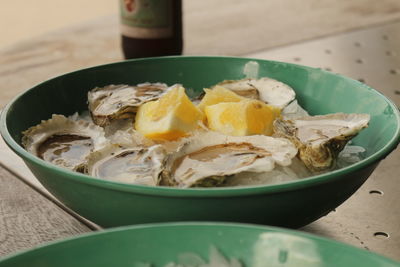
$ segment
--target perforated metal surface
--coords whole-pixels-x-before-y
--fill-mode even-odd
[[[345,75],[363,82],[376,89],[391,99],[399,108],[400,102],[400,21],[390,24],[343,34],[329,37],[249,55],[251,57],[290,62],[320,68]],[[347,201],[334,211],[317,221],[303,228],[303,230],[341,241],[379,253],[400,261],[400,149],[398,148],[384,160],[364,185]]]
[[[259,53],[251,54],[246,56],[252,57],[289,62],[320,68],[345,75],[363,82],[380,91],[392,100],[399,106],[400,104],[400,22],[382,26],[343,34],[320,39],[295,45],[288,46]]]

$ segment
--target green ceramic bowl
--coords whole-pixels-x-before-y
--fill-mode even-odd
[[[300,227],[317,219],[341,204],[359,188],[377,166],[379,162],[393,150],[399,142],[399,113],[395,105],[378,92],[357,81],[317,69],[285,63],[262,60],[226,57],[167,57],[135,60],[100,66],[70,73],[46,81],[32,88],[19,96],[4,109],[1,118],[1,132],[6,142],[25,162],[42,184],[64,204],[88,219],[104,227],[134,224],[173,221],[228,221],[256,223],[292,227]],[[337,112],[348,112],[367,113],[371,115],[370,126],[354,139],[354,143],[366,148],[365,159],[349,167],[328,173],[297,181],[276,185],[256,186],[241,188],[182,189],[161,187],[150,187],[117,183],[96,179],[51,165],[28,153],[20,146],[21,132],[45,119],[50,118],[53,113],[68,115],[87,109],[87,91],[97,86],[122,83],[163,82],[169,84],[180,83],[199,92],[204,88],[226,79],[244,79],[244,65],[252,60],[259,63],[259,76],[268,76],[289,84],[295,89],[300,103],[312,114],[323,114]]]
[[[0,263],[0,267],[34,266],[56,266],[60,267],[73,266],[83,266],[87,267],[96,266],[162,267],[169,263],[195,263],[198,256],[205,262],[215,259],[211,251],[216,250],[218,254],[228,260],[237,260],[245,267],[319,267],[360,266],[367,267],[378,266],[383,267],[400,266],[396,262],[368,251],[300,232],[271,227],[235,224],[201,223],[173,223],[168,224],[153,224],[142,226],[130,226],[82,236],[72,239],[55,243],[3,259]],[[220,263],[217,267],[226,267]]]

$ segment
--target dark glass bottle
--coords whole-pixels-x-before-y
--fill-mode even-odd
[[[182,0],[120,0],[121,28],[123,54],[126,59],[145,57],[172,55],[181,55],[183,46],[182,33]]]

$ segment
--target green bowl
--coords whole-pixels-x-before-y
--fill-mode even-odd
[[[255,223],[291,227],[299,227],[314,221],[338,206],[355,192],[375,169],[379,162],[393,150],[399,142],[400,136],[399,130],[400,120],[399,112],[394,104],[377,91],[357,81],[318,69],[280,62],[244,58],[222,57],[186,57],[182,56],[133,60],[95,67],[66,74],[46,81],[32,88],[19,96],[6,107],[1,116],[1,133],[6,142],[24,161],[41,183],[64,204],[86,218],[104,227],[144,223],[175,221],[226,221]],[[234,188],[203,188],[185,189],[131,185],[96,179],[52,165],[30,154],[21,147],[21,132],[45,119],[50,118],[53,113],[68,115],[87,109],[87,91],[97,86],[122,83],[163,82],[169,84],[180,83],[199,92],[204,88],[226,79],[240,79],[245,77],[244,66],[250,61],[259,62],[259,76],[268,76],[288,84],[295,89],[299,102],[312,114],[323,114],[337,112],[348,112],[367,113],[371,115],[370,126],[353,139],[355,144],[366,147],[365,159],[351,166],[325,174],[283,184]]]
[[[197,257],[207,262],[215,259],[211,251],[216,251],[227,260],[239,260],[244,267],[300,267],[304,266],[313,267],[361,266],[365,267],[376,266],[384,267],[399,266],[399,263],[367,251],[337,242],[296,231],[277,228],[240,224],[202,223],[169,223],[167,224],[153,224],[141,226],[131,226],[94,233],[51,244],[6,258],[0,261],[0,267],[32,266],[30,267],[55,266],[61,267],[68,266],[80,266],[91,267],[110,266],[151,267],[161,267],[171,262],[178,263],[194,263]],[[223,267],[226,265],[218,264],[217,267]]]

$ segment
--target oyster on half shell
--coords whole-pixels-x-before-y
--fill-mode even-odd
[[[297,154],[297,150],[293,144],[287,139],[258,135],[239,137],[227,136],[213,132],[206,132],[192,137],[175,153],[173,153],[168,156],[165,169],[163,173],[163,183],[169,185],[186,188],[187,187],[203,187],[221,185],[229,176],[243,172],[253,172],[257,173],[271,171],[274,167],[276,163],[282,166],[286,166],[291,164],[291,159]]]
[[[160,180],[160,175],[164,167],[164,163],[166,155],[165,149],[160,145],[156,145],[149,147],[122,147],[118,145],[109,145],[100,150],[92,153],[88,158],[87,173],[92,176],[111,181],[154,186],[158,185]]]
[[[156,100],[167,91],[169,87],[165,84],[161,83],[143,83],[135,86],[127,85],[111,85],[103,87],[97,87],[88,92],[88,100],[90,113],[95,124],[102,126],[108,125],[114,120],[119,119],[134,118],[136,111],[140,105],[149,101]]]
[[[276,80],[269,78],[265,77],[258,79],[253,79],[231,80],[227,80],[217,84],[218,85],[226,88],[233,91],[237,94],[244,97],[260,100],[268,104],[281,108],[283,108],[293,100],[295,99],[295,92],[291,87],[286,84]]]
[[[71,120],[62,115],[53,115],[51,119],[44,121],[37,125],[30,128],[23,132],[22,143],[26,150],[44,160],[62,167],[76,171],[82,172],[86,165],[88,155],[93,151],[99,149],[105,145],[107,141],[104,136],[104,132],[102,128],[88,121],[82,120]]]
[[[345,146],[348,141],[359,133],[362,129],[367,127],[369,122],[370,116],[367,114],[351,114],[337,113],[335,114],[322,115],[305,117],[289,120],[279,119],[274,122],[274,132],[276,136],[288,138],[294,143],[299,150],[299,157],[310,170],[316,172],[329,170],[335,167],[336,161],[339,153]]]

